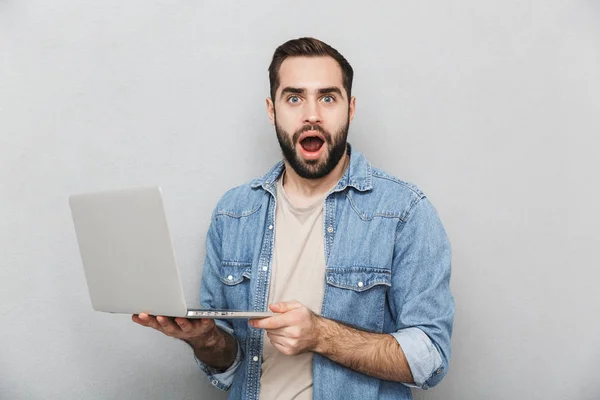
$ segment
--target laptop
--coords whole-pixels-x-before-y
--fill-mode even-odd
[[[272,312],[255,312],[242,310],[188,309],[186,303],[163,205],[162,193],[160,187],[141,187],[128,189],[69,195],[69,202],[92,306],[94,310],[111,313],[138,314],[142,312],[157,316],[222,319],[248,319],[274,316]]]

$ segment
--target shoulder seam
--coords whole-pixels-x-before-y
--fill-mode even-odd
[[[415,186],[381,171],[374,168],[373,171],[373,176],[377,178],[386,180],[397,184],[403,187],[408,189],[421,199],[427,196],[419,189],[415,187]]]

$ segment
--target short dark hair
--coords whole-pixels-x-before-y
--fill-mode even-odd
[[[343,85],[349,100],[351,96],[352,83],[353,79],[353,69],[347,60],[335,49],[329,45],[317,39],[309,37],[305,37],[287,41],[276,49],[268,69],[269,75],[271,98],[274,102],[275,94],[279,86],[279,70],[284,60],[289,57],[302,56],[314,57],[321,56],[330,56],[341,66]]]

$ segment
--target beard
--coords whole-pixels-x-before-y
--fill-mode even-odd
[[[318,125],[305,125],[291,135],[280,127],[275,116],[275,128],[278,141],[285,159],[296,173],[301,177],[307,179],[319,179],[324,177],[330,173],[337,165],[346,151],[349,126],[349,115],[345,124],[333,135]],[[320,132],[325,140],[322,146],[327,146],[327,157],[323,160],[305,160],[297,154],[296,147],[298,140],[302,133],[312,130]]]

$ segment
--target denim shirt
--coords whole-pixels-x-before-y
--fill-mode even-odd
[[[419,189],[372,167],[362,155],[348,145],[349,165],[336,186],[328,193],[324,202],[324,223],[323,230],[326,268],[321,315],[366,331],[393,335],[403,349],[415,381],[413,385],[383,380],[354,371],[315,353],[313,359],[313,399],[412,399],[410,387],[429,388],[439,383],[447,371],[451,348],[450,342],[454,313],[454,303],[449,286],[451,263],[450,245],[441,222],[433,206]],[[280,161],[264,176],[226,192],[214,210],[206,241],[206,256],[201,283],[200,300],[203,307],[241,310],[266,311],[274,245],[276,194],[275,185],[285,166]],[[247,320],[218,320],[217,325],[236,339],[238,344],[237,359],[227,371],[216,371],[196,359],[198,364],[215,387],[229,391],[229,399],[259,399],[263,338],[261,330],[249,327]]]

